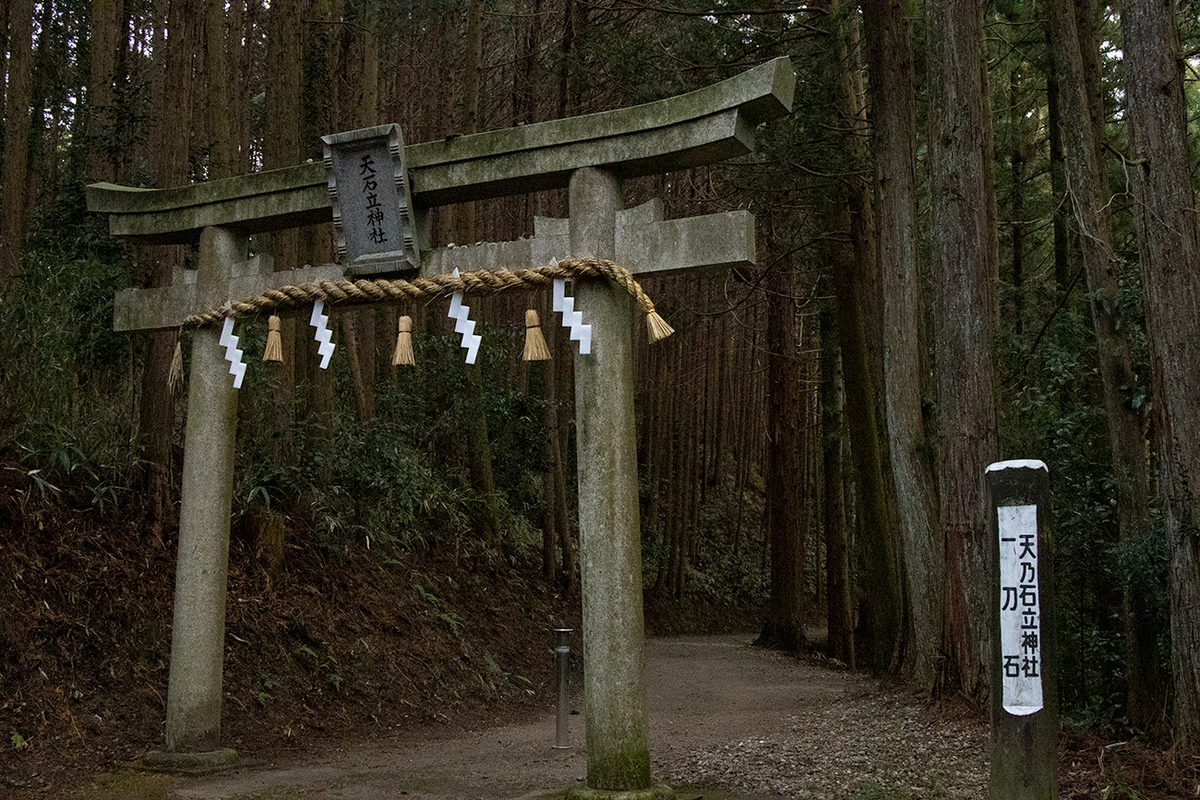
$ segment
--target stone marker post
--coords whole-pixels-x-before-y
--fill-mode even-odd
[[[222,689],[228,552],[237,414],[237,391],[233,386],[218,328],[205,327],[194,330],[186,425],[175,596],[166,721],[166,753],[148,756],[150,762],[178,762],[181,754],[188,754],[178,766],[214,766],[234,760],[236,752],[219,749]],[[216,308],[228,300],[225,296],[233,264],[246,260],[247,244],[245,236],[220,228],[206,228],[200,236],[197,289],[203,303]]]
[[[990,528],[993,585],[992,596],[992,658],[991,677],[992,731],[990,800],[1056,800],[1058,796],[1058,727],[1056,606],[1053,561],[1054,551],[1049,525],[1049,483],[1047,466],[1041,461],[1023,460],[994,463],[986,468],[986,478],[994,511]]]
[[[592,328],[592,354],[575,357],[576,403],[583,633],[584,638],[587,787],[592,790],[649,790],[651,786],[646,705],[644,630],[632,368],[631,305],[627,293],[602,281],[586,281],[576,285],[577,305]],[[575,171],[569,182],[569,244],[572,255],[614,259],[616,248],[616,216],[622,205],[620,180],[610,172],[592,167]]]

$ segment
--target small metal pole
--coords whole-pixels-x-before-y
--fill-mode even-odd
[[[555,651],[556,656],[558,697],[557,704],[556,737],[554,749],[569,749],[568,738],[568,723],[569,705],[568,698],[569,664],[570,649],[569,638],[573,630],[569,628],[558,628],[553,629],[557,636]]]

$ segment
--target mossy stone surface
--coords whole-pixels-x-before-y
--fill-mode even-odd
[[[231,748],[219,748],[211,751],[201,752],[185,752],[151,751],[144,755],[139,766],[152,771],[183,775],[205,775],[233,767],[238,761],[238,752]]]

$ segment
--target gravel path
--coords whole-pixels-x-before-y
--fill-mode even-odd
[[[657,735],[653,737],[656,776],[675,786],[696,786],[708,797],[873,798],[978,798],[986,796],[988,728],[979,722],[942,720],[890,692],[879,691],[877,681],[749,647],[747,636],[739,639],[705,637],[652,641],[650,677]],[[686,674],[703,687],[701,695],[689,689]],[[668,731],[690,727],[693,731],[674,738]]]
[[[744,800],[769,797],[860,799],[878,798],[978,798],[986,795],[987,727],[977,722],[939,719],[864,678],[749,647],[749,636],[654,639],[648,645],[652,753],[655,779],[713,800]],[[586,771],[582,716],[572,716],[572,750],[551,750],[555,722],[549,715],[529,723],[495,727],[454,738],[412,737],[391,742],[351,746],[297,763],[261,765],[227,775],[178,783],[169,795],[179,800],[273,798],[511,798],[542,790],[580,785]]]

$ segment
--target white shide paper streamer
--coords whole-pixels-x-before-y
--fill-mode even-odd
[[[553,310],[562,314],[562,326],[570,329],[569,338],[579,342],[579,354],[584,355],[590,354],[591,338],[591,326],[583,323],[583,312],[574,310],[574,297],[565,296],[565,279],[555,279],[553,283]],[[557,259],[553,259],[552,264],[557,265]]]
[[[328,316],[323,313],[323,300],[314,302],[313,310],[309,324],[315,328],[315,339],[319,344],[317,353],[321,356],[320,369],[327,369],[331,357],[336,347],[332,342],[332,333],[328,326]]]
[[[243,351],[238,348],[239,337],[233,334],[235,323],[234,317],[225,317],[223,324],[222,331],[219,342],[225,349],[225,358],[230,364],[229,372],[234,378],[233,385],[235,389],[240,389],[245,375],[246,366],[242,359]]]
[[[469,318],[470,308],[462,303],[463,297],[463,292],[456,292],[452,295],[448,317],[456,320],[454,331],[462,336],[461,346],[467,350],[466,363],[471,364],[475,363],[478,350],[482,337],[474,333],[475,322]],[[459,271],[456,267],[453,273],[454,277],[459,277]]]

